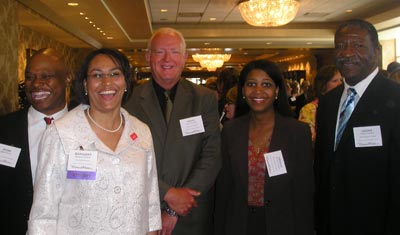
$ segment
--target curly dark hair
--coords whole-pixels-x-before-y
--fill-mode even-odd
[[[84,60],[81,66],[76,75],[76,79],[74,81],[74,89],[76,97],[80,103],[85,104],[90,104],[89,98],[85,94],[84,81],[87,80],[87,76],[89,65],[94,58],[98,55],[102,54],[107,56],[114,61],[115,64],[118,65],[124,76],[127,91],[125,93],[122,99],[122,104],[126,101],[130,95],[132,91],[132,72],[130,63],[126,56],[122,53],[117,50],[112,49],[108,48],[103,48],[91,52]]]

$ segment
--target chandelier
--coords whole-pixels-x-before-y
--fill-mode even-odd
[[[243,19],[249,24],[255,26],[274,27],[284,25],[288,23],[293,20],[297,13],[299,6],[299,2],[295,0],[247,0],[239,3],[239,9]]]
[[[195,62],[199,62],[201,67],[203,68],[207,68],[208,71],[216,71],[216,69],[222,67],[225,61],[226,63],[231,57],[231,55],[229,54],[195,54],[191,56]]]

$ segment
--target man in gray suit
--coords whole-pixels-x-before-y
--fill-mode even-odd
[[[213,185],[221,165],[220,152],[220,142],[219,123],[216,98],[212,91],[181,78],[181,74],[187,58],[186,43],[181,33],[171,28],[161,28],[155,32],[149,40],[146,60],[150,65],[152,73],[151,81],[135,88],[131,97],[125,106],[128,111],[149,125],[152,133],[155,149],[159,181],[160,197],[162,204],[162,229],[159,234],[166,235],[172,234],[177,235],[200,235],[211,234],[212,228],[211,224],[213,204]]]

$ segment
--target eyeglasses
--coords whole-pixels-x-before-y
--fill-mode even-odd
[[[25,79],[29,81],[32,81],[36,79],[45,80],[49,80],[56,77],[56,74],[32,74],[28,73],[26,74],[25,75]]]
[[[120,72],[111,72],[106,74],[104,73],[98,73],[88,74],[87,77],[93,79],[103,79],[107,77],[111,78],[112,79],[117,79],[122,77],[124,75]]]

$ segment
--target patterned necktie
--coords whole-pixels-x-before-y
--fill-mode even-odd
[[[44,117],[44,119],[46,123],[46,125],[50,125],[54,119],[53,117]]]
[[[170,98],[169,93],[168,91],[164,91],[164,93],[166,100],[165,115],[165,119],[167,123],[169,123],[170,117],[172,110],[173,104]]]
[[[338,126],[337,131],[335,146],[335,150],[336,150],[343,133],[349,119],[354,109],[355,105],[355,100],[357,93],[355,89],[353,88],[348,88],[347,95],[347,97],[345,101],[342,106],[339,118],[339,122]]]

